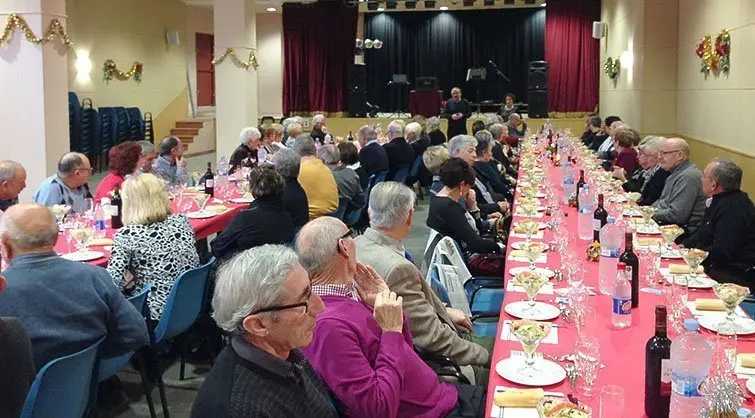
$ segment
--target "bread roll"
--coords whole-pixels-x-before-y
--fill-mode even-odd
[[[742,353],[738,355],[740,359],[740,363],[742,367],[749,368],[755,368],[755,353]]]
[[[690,274],[690,269],[688,265],[676,264],[670,264],[669,267],[669,273],[672,274]],[[704,273],[704,269],[702,266],[698,266],[698,267],[695,273],[700,274]]]
[[[725,311],[726,309],[724,303],[720,299],[706,298],[700,298],[695,300],[695,309],[699,311]]]
[[[544,390],[540,388],[535,389],[513,389],[502,392],[496,393],[494,397],[494,402],[496,406],[503,407],[536,407],[538,402],[544,395]]]

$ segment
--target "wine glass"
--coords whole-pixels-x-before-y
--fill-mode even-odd
[[[77,247],[79,251],[87,251],[89,244],[93,238],[94,230],[92,222],[84,216],[80,215],[73,218],[71,230],[70,228],[69,233],[74,239]]]
[[[550,322],[540,322],[526,319],[511,322],[511,331],[521,343],[525,356],[524,366],[519,370],[519,374],[525,377],[531,378],[536,376],[540,371],[535,366],[535,352],[541,341],[550,333],[552,325]]]
[[[535,308],[536,303],[535,299],[538,293],[544,284],[548,282],[547,279],[537,272],[531,271],[523,271],[517,275],[515,279],[518,285],[523,287],[528,297],[528,305],[527,312],[536,313],[540,312]]]
[[[62,224],[65,219],[66,215],[68,214],[71,209],[71,205],[59,205],[57,204],[52,206],[51,210],[58,224]]]
[[[674,256],[674,251],[672,245],[678,237],[684,233],[683,229],[677,225],[665,225],[660,227],[661,233],[664,240],[664,246],[661,252],[661,256],[666,253],[669,256]]]
[[[727,312],[725,320],[729,324],[725,324],[727,328],[731,328],[736,333],[739,327],[735,324],[736,317],[735,310],[744,299],[750,292],[750,289],[746,287],[730,283],[722,283],[720,284],[714,285],[713,289],[717,297],[723,302]]]
[[[690,271],[689,276],[692,281],[698,281],[698,269],[700,265],[708,256],[708,252],[699,249],[693,248],[682,248],[681,251],[682,257],[689,267]]]
[[[519,223],[519,226],[526,237],[526,242],[532,242],[532,236],[537,234],[539,230],[539,223],[531,220],[527,220]]]
[[[673,330],[678,334],[683,333],[683,327],[684,315],[688,298],[688,289],[686,277],[682,276],[672,276],[670,283],[666,283],[663,289],[664,302],[668,307],[668,320],[671,325]]]
[[[655,211],[655,208],[651,206],[644,206],[640,207],[640,212],[645,225],[647,226],[651,225],[652,217]]]
[[[538,260],[541,254],[547,250],[548,246],[541,242],[526,242],[521,245],[521,247],[530,263],[529,268],[530,271],[534,271],[536,267],[535,266],[536,261]]]
[[[589,398],[594,395],[594,385],[600,365],[600,345],[597,337],[585,336],[581,336],[575,344],[575,366],[583,383],[580,389],[580,394]]]

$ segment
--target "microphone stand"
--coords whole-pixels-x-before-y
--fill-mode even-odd
[[[510,83],[510,79],[504,74],[492,60],[489,60],[489,63],[493,68],[498,76],[502,78],[507,82]]]

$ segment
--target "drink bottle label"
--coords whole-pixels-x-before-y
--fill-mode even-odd
[[[631,298],[626,298],[613,297],[613,314],[626,315],[631,314]]]

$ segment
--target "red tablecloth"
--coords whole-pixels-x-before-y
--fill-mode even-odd
[[[223,204],[230,209],[222,214],[210,218],[202,219],[190,219],[190,222],[195,232],[196,238],[198,240],[204,239],[211,235],[219,232],[225,228],[238,211],[249,206],[249,204],[237,204],[229,202]],[[93,250],[102,252],[106,255],[89,263],[106,268],[111,253],[102,246],[92,246],[89,247]],[[54,250],[60,254],[67,253],[71,251],[68,247],[64,234],[60,234]],[[109,238],[113,238],[116,230],[108,228],[105,235]],[[179,212],[174,202],[173,204],[174,214]]]
[[[582,399],[578,393],[574,395],[593,409],[593,417],[599,417],[599,390],[605,384],[617,384],[625,390],[625,418],[644,417],[645,344],[654,335],[655,305],[664,304],[663,296],[640,292],[640,306],[632,311],[632,327],[622,330],[613,329],[611,319],[611,297],[603,295],[590,296],[589,300],[596,313],[595,324],[584,331],[599,338],[601,362],[606,366],[599,371],[595,386],[597,394],[591,399]],[[505,320],[516,320],[502,310],[493,355],[487,397],[486,417],[491,417],[495,386],[523,387],[505,380],[495,372],[495,365],[500,361],[509,357],[511,350],[522,350],[520,342],[500,340],[501,328]],[[572,353],[577,334],[575,327],[559,318],[553,322],[564,326],[558,328],[558,344],[540,344],[538,351],[556,356]],[[586,272],[584,284],[598,289],[598,263],[585,261]],[[562,204],[562,211],[567,214],[565,224],[572,235],[577,236],[577,210]],[[551,270],[560,268],[560,258],[556,252],[548,252],[547,263],[537,266],[548,266]],[[528,298],[525,293],[506,291],[503,305]],[[711,290],[689,291],[689,301],[701,297],[716,298]],[[572,393],[567,379],[561,383],[545,388],[545,390]],[[755,352],[755,342],[739,340],[738,352]],[[575,250],[578,255],[585,254],[589,242],[579,240]],[[550,167],[548,181],[558,181],[560,175],[557,168]],[[554,304],[555,295],[538,295],[537,300]],[[506,269],[529,265],[506,259]],[[553,242],[553,233],[549,230],[545,230],[544,242]],[[510,243],[525,240],[509,237],[507,256],[511,250]],[[555,283],[556,288],[569,286],[565,280],[561,283]],[[669,335],[672,340],[676,337],[669,325]],[[704,336],[711,337],[711,333],[701,329]],[[661,267],[670,263],[663,259]],[[748,403],[747,407],[752,408],[753,403]],[[513,221],[525,219],[516,217]],[[511,277],[507,272],[506,281]],[[540,221],[548,221],[547,216]]]
[[[412,90],[409,95],[409,113],[413,115],[421,115],[425,117],[431,117],[439,115],[443,106],[442,101],[442,90]]]

